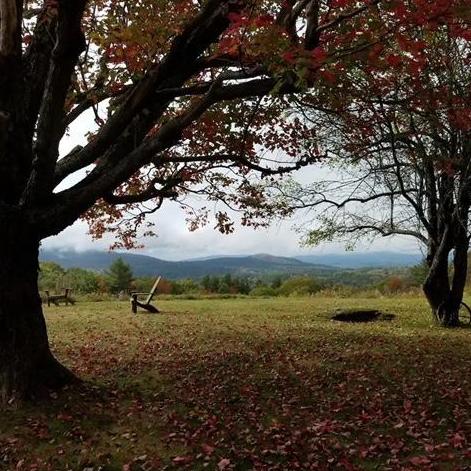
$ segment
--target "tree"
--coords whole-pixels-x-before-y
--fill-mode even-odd
[[[424,258],[419,264],[412,266],[409,270],[409,278],[414,286],[419,286],[423,285],[428,273],[429,269],[427,261]]]
[[[41,290],[52,290],[57,289],[59,281],[65,276],[65,270],[58,264],[54,262],[42,262],[40,265],[40,269],[38,282]]]
[[[186,294],[198,294],[202,291],[198,283],[191,279],[183,279],[181,280],[177,280],[172,282],[172,287],[171,294],[177,295]]]
[[[46,387],[59,387],[75,379],[50,353],[38,290],[38,246],[42,239],[58,233],[81,217],[89,221],[92,233],[99,236],[109,229],[118,235],[121,244],[130,247],[147,213],[157,210],[165,199],[175,199],[190,211],[192,228],[207,220],[207,212],[193,212],[184,195],[197,193],[243,211],[242,222],[247,225],[260,225],[260,217],[285,208],[267,203],[256,175],[278,175],[309,163],[319,157],[307,149],[297,152],[310,130],[284,118],[292,93],[314,90],[361,52],[390,36],[398,25],[413,26],[438,19],[449,24],[466,10],[467,0],[436,2],[446,13],[420,7],[420,18],[414,2],[375,0],[364,2],[301,0],[170,0],[143,1],[79,0],[0,0],[0,228],[0,397],[4,400],[23,398]],[[61,156],[58,146],[72,124],[86,111],[95,118],[95,126],[89,129],[88,143]],[[234,230],[226,210],[216,212],[216,227],[225,233]],[[279,162],[264,159],[264,150],[284,150],[288,157]]]
[[[212,286],[211,285],[211,276],[209,275],[205,275],[201,280],[201,285],[203,289],[207,292],[210,292]]]
[[[469,213],[471,205],[471,55],[470,16],[468,11],[467,21],[452,26],[439,23],[433,29],[426,27],[411,31],[405,30],[398,32],[390,46],[394,52],[377,62],[374,49],[369,52],[371,63],[368,68],[351,68],[340,80],[342,92],[331,100],[303,99],[303,112],[318,134],[311,143],[329,155],[323,162],[337,174],[330,181],[319,181],[308,187],[293,184],[283,191],[289,194],[292,207],[324,209],[305,238],[308,245],[340,237],[353,245],[358,238],[399,235],[413,237],[425,246],[427,270],[423,290],[437,321],[446,326],[459,324],[458,315],[466,280],[470,230]],[[449,257],[453,252],[453,269],[449,270]]]
[[[96,293],[98,290],[98,279],[97,274],[91,271],[80,268],[71,268],[67,270],[65,275],[66,287],[70,287],[74,292],[85,293]]]
[[[219,279],[218,293],[222,294],[226,294],[230,293],[233,287],[233,281],[232,277],[230,273],[228,273],[223,276]]]
[[[218,292],[220,284],[220,280],[218,276],[214,276],[206,275],[202,280],[202,287],[209,293],[214,293]]]
[[[245,295],[249,294],[251,290],[250,282],[248,278],[246,277],[239,277],[234,279],[234,290],[238,293]]]
[[[122,291],[128,292],[131,284],[133,280],[133,274],[130,266],[119,257],[111,264],[109,269],[106,274],[108,275],[109,285],[113,293],[118,293]]]
[[[321,289],[320,285],[315,279],[308,276],[295,276],[285,280],[278,289],[278,294],[284,296],[296,296],[309,295],[313,294],[317,292]]]
[[[273,279],[271,283],[271,287],[275,290],[281,287],[283,281],[282,277],[278,275]]]

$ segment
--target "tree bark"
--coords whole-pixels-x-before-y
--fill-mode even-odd
[[[2,230],[0,237],[0,405],[37,397],[43,395],[47,390],[59,388],[75,380],[74,375],[59,363],[50,352],[45,321],[38,289],[38,262],[39,240],[28,232],[27,224],[18,224],[17,218],[11,215],[7,216],[0,216],[0,226]]]
[[[437,322],[441,323],[439,315],[440,308],[445,302],[447,300],[450,293],[450,286],[448,268],[448,252],[447,252],[441,256],[441,260],[436,260],[436,256],[432,259],[428,258],[427,260],[429,268],[429,271],[423,286],[423,290],[427,300],[432,310],[432,314]]]
[[[450,278],[448,258],[449,252],[447,251],[440,255],[441,259],[437,264],[430,264],[430,269],[423,287],[424,293],[428,301],[435,319],[440,325],[448,327],[454,327],[459,325],[459,311],[463,298],[467,275],[467,254],[469,245],[466,237],[459,239],[454,248],[453,267],[452,281],[450,285]]]

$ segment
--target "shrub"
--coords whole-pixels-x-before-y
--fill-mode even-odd
[[[290,278],[284,281],[278,290],[278,293],[283,296],[297,296],[310,295],[320,291],[321,287],[319,283],[313,278],[305,276],[299,276]]]
[[[190,295],[200,294],[201,290],[200,286],[192,279],[186,279],[182,280],[172,281],[172,294],[177,295],[187,294]]]
[[[403,281],[400,277],[396,276],[391,276],[386,282],[386,290],[390,293],[396,293],[404,289],[404,283]]]
[[[93,293],[98,291],[98,282],[96,273],[84,269],[78,268],[69,268],[64,277],[65,286],[70,288],[76,293]]]
[[[265,296],[269,297],[276,296],[277,292],[273,287],[265,285],[259,285],[251,290],[250,293],[251,296],[257,296],[261,297]]]

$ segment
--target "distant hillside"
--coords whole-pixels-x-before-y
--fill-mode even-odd
[[[420,263],[423,257],[420,253],[414,254],[409,253],[389,252],[368,252],[364,253],[354,252],[347,252],[336,254],[310,255],[296,257],[297,259],[306,263],[319,264],[324,264],[332,267],[345,268],[385,267],[401,267],[412,266]]]
[[[82,252],[42,250],[40,254],[40,260],[56,262],[65,268],[78,267],[98,271],[105,271],[116,258],[120,257],[131,266],[136,276],[150,276],[161,275],[169,279],[192,278],[198,278],[208,275],[220,275],[228,273],[239,275],[254,276],[284,274],[311,274],[324,275],[337,269],[323,265],[313,265],[293,258],[279,257],[263,254],[241,257],[223,257],[211,259],[173,262],[163,260],[148,256],[128,253],[89,251]]]
[[[219,275],[228,274],[266,279],[272,279],[277,276],[306,275],[313,276],[328,283],[356,286],[372,286],[393,275],[401,276],[406,272],[404,266],[417,264],[419,257],[388,253],[331,255],[302,257],[303,260],[287,257],[280,257],[264,254],[248,256],[221,257],[183,261],[167,261],[148,256],[129,253],[90,251],[83,252],[42,250],[40,254],[40,261],[53,261],[65,268],[78,267],[95,271],[104,272],[116,258],[120,257],[130,265],[135,276],[163,276],[169,279],[181,279],[186,278],[199,279],[206,275]],[[318,263],[307,263],[308,259]]]

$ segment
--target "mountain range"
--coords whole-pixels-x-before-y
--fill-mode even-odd
[[[167,261],[149,256],[131,253],[92,251],[79,252],[68,250],[54,250],[42,249],[40,253],[40,260],[56,262],[65,268],[77,267],[102,272],[106,270],[116,258],[121,258],[130,265],[135,276],[152,276],[161,275],[169,279],[192,278],[200,278],[206,275],[220,275],[228,273],[240,276],[289,275],[311,274],[323,278],[335,278],[339,273],[355,269],[395,267],[402,267],[417,264],[421,259],[420,255],[410,255],[387,252],[380,252],[364,254],[355,253],[303,256],[297,258],[276,256],[265,254],[259,254],[248,256],[225,256],[179,261]]]
[[[298,256],[296,258],[306,263],[325,264],[333,267],[352,268],[377,267],[404,267],[416,265],[420,263],[424,257],[419,253],[405,253],[381,251],[375,252],[347,252],[341,253]]]

